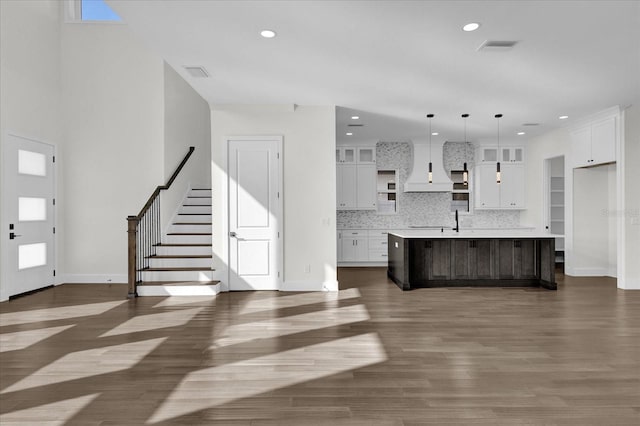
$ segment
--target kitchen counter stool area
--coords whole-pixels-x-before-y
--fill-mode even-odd
[[[520,236],[514,235],[474,237],[461,235],[449,236],[436,236],[404,235],[388,233],[388,277],[403,290],[408,290],[421,287],[540,287],[556,291],[555,272],[555,239],[548,235],[532,235]]]

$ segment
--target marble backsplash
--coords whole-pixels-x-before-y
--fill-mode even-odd
[[[379,214],[375,211],[337,211],[337,228],[401,229],[411,226],[434,226],[451,227],[455,226],[454,214],[450,211],[451,193],[406,193],[402,191],[411,167],[411,147],[409,143],[393,142],[379,142],[376,146],[376,160],[378,170],[399,170],[399,190],[397,194],[397,214]],[[511,228],[519,226],[520,218],[519,211],[498,210],[486,211],[482,210],[460,216],[460,225],[464,228]],[[446,142],[443,148],[444,166],[448,174],[452,169],[461,171],[463,163],[467,161],[468,169],[472,170],[474,163],[474,148],[472,144],[460,142]]]

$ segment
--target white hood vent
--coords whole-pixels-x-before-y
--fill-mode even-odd
[[[453,183],[445,171],[443,164],[443,148],[444,142],[432,142],[430,149],[429,142],[413,141],[413,167],[407,180],[404,186],[404,192],[451,192],[453,188]],[[431,160],[432,164],[432,170],[433,182],[429,184],[428,177],[428,165]]]

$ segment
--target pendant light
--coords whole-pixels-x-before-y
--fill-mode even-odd
[[[500,148],[500,118],[504,115],[500,114],[496,114],[495,117],[497,120],[497,142],[498,146],[497,153],[497,158],[496,179],[496,183],[499,184],[501,183],[501,179],[500,158],[501,153]]]
[[[464,186],[468,186],[468,173],[467,164],[468,163],[464,162],[463,167],[463,184]],[[464,119],[464,142],[467,143],[467,119],[469,116],[469,114],[462,114],[462,118]]]
[[[427,118],[429,119],[429,154],[428,175],[428,183],[431,184],[433,183],[433,177],[432,160],[431,149],[432,141],[431,143],[432,133],[432,119],[434,116],[434,114],[427,114]]]

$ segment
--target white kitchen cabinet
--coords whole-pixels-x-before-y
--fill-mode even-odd
[[[497,185],[496,178],[496,164],[481,164],[476,166],[476,174],[474,192],[475,208],[479,210],[486,209],[521,209],[525,208],[525,177],[523,164],[509,163],[501,163],[501,183]]]
[[[496,181],[496,164],[480,164],[475,167],[474,189],[475,209],[495,209],[500,208],[500,186]]]
[[[500,158],[501,163],[524,163],[524,147],[501,147],[501,160]]]
[[[495,163],[498,159],[498,151],[497,147],[482,147],[478,148],[478,158],[478,163]]]
[[[371,262],[384,262],[388,260],[388,231],[378,230],[369,230],[368,251],[368,260]]]
[[[360,164],[356,166],[357,168],[357,178],[356,205],[357,209],[366,210],[370,209],[375,210],[377,203],[377,171],[375,165],[360,165]]]
[[[356,155],[357,151],[355,147],[348,147],[340,146],[336,148],[336,163],[355,164],[357,159]]]
[[[341,245],[341,249],[339,250],[341,257],[338,258],[338,261],[345,262],[367,262],[369,257],[368,248],[368,230],[341,230],[339,233],[339,242]]]
[[[523,209],[525,204],[525,183],[524,166],[516,164],[503,164],[501,166],[501,175],[502,175],[500,187],[500,207],[503,209]]]
[[[586,167],[615,162],[616,160],[616,144],[618,128],[618,116],[610,116],[608,117],[593,121],[575,129],[571,132],[572,140],[572,154],[574,167]]]
[[[336,167],[337,197],[337,210],[352,210],[357,208],[357,168],[355,164],[342,164],[338,163]]]
[[[375,147],[368,147],[369,152],[367,154],[364,147],[353,148],[351,147],[336,147],[336,176],[337,210],[375,210],[377,205],[377,194],[376,190],[377,176],[375,161]],[[362,158],[363,162],[358,162],[358,158]]]
[[[357,164],[376,164],[376,149],[374,145],[370,147],[357,147]]]

